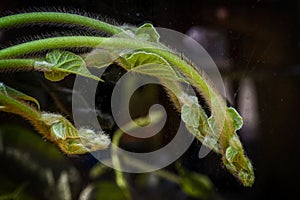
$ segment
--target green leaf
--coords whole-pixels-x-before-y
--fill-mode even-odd
[[[177,81],[186,82],[184,78],[172,68],[166,60],[160,56],[154,53],[150,53],[142,51],[139,51],[132,54],[128,54],[125,56],[125,60],[130,67],[131,70],[139,73],[155,77],[161,79],[166,80]]]
[[[40,106],[38,101],[34,98],[25,94],[10,87],[5,85],[4,84],[0,82],[0,93],[4,95],[12,98],[19,101],[28,101],[35,104],[38,109],[40,109]],[[0,108],[1,110],[1,106]],[[5,106],[4,107],[5,109]]]
[[[200,110],[198,105],[196,104],[192,104],[191,106],[185,105],[182,106],[181,111],[181,116],[182,120],[188,125],[197,128],[199,127],[200,115]]]
[[[158,55],[157,54],[143,51],[137,51],[137,52],[130,54],[126,54],[125,57],[126,61],[130,64],[131,68],[135,68],[135,67],[147,64],[152,64],[165,65],[169,66],[169,64],[165,59]]]
[[[134,68],[131,70],[145,75],[147,75],[152,76],[157,78],[166,80],[175,81],[186,82],[183,78],[174,71],[173,68],[167,65],[155,64],[143,64],[145,65],[141,65]]]
[[[96,132],[90,129],[85,129],[83,128],[78,130],[73,126],[74,125],[61,115],[57,114],[47,113],[42,113],[41,121],[42,121],[48,126],[50,126],[50,134],[49,139],[55,143],[60,147],[62,151],[68,154],[83,154],[87,153],[91,151],[101,150],[107,148],[110,143],[109,137],[105,134]]]
[[[226,151],[225,155],[227,160],[230,162],[232,162],[236,161],[238,153],[240,152],[233,147],[231,146],[227,148]]]
[[[245,154],[241,143],[236,133],[234,133],[231,137],[229,141],[229,146],[226,148],[225,155],[223,155],[223,162],[227,169],[235,176],[241,181],[244,186],[250,186],[254,183],[255,177],[253,168],[252,164],[250,160]]]
[[[60,72],[54,71],[50,71],[52,72],[44,72],[44,74],[45,78],[51,81],[60,81],[64,79],[64,78],[70,74],[71,73]]]
[[[158,43],[159,41],[160,36],[153,25],[149,23],[146,23],[136,29],[135,31],[135,35],[139,38],[146,41]]]
[[[53,81],[59,81],[63,79],[70,74],[77,74],[86,77],[94,79],[98,81],[103,81],[99,78],[91,74],[86,67],[85,64],[84,60],[79,56],[73,53],[65,51],[55,50],[46,54],[45,62],[36,62],[36,66],[39,67],[44,67],[50,70],[51,71],[45,71],[44,74],[46,79]]]
[[[233,107],[229,107],[228,109],[227,107],[227,113],[230,118],[231,118],[233,125],[235,131],[236,131],[242,128],[243,124],[243,120],[241,116],[239,114]]]
[[[182,104],[181,111],[181,117],[182,119],[185,123],[187,128],[196,138],[202,142],[202,144],[218,153],[220,152],[220,148],[218,144],[219,137],[220,135],[215,126],[215,120],[213,116],[208,117],[203,108],[199,105],[197,96],[186,95],[182,90],[183,94],[179,98]]]

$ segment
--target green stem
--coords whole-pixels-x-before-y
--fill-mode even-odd
[[[86,47],[97,47],[100,43],[104,41],[105,38],[97,37],[75,36],[70,36],[66,37],[57,37],[38,40],[33,41],[13,46],[0,50],[0,59],[15,57],[30,53],[37,52],[45,50],[54,49],[65,48]]]
[[[223,126],[224,112],[224,108],[226,107],[226,103],[222,97],[218,93],[210,82],[208,78],[206,78],[204,74],[200,75],[200,73],[186,62],[172,52],[149,43],[138,40],[119,38],[105,38],[101,37],[81,36],[68,36],[66,37],[59,37],[43,39],[29,42],[10,47],[0,50],[0,59],[19,56],[23,55],[27,53],[36,52],[44,50],[62,48],[89,47],[95,47],[108,49],[112,50],[121,49],[137,50],[142,50],[155,53],[161,56],[167,60],[172,66],[177,68],[185,75],[190,79],[192,85],[196,87],[206,100],[207,103],[211,108],[213,114],[221,120],[215,120],[221,122],[218,126]]]
[[[41,117],[41,113],[32,107],[14,99],[7,96],[7,95],[0,92],[0,102],[4,107],[4,111],[16,114],[21,116],[35,124],[38,122]],[[9,108],[6,108],[7,107]]]
[[[42,22],[50,23],[48,22],[71,24],[79,25],[93,28],[113,34],[121,33],[122,29],[104,22],[86,17],[74,14],[63,13],[49,12],[35,12],[33,13],[28,13],[20,14],[9,16],[4,17],[0,19],[0,28],[3,28],[22,24],[27,23],[44,23]],[[178,56],[164,50],[158,49],[152,49],[152,51],[166,58],[173,65],[177,67],[193,81],[197,88],[201,87],[200,91],[207,100],[210,107],[212,103],[209,101],[215,96],[220,96],[215,92],[207,84],[208,80],[204,77],[199,76],[199,73],[187,63],[180,58]],[[46,43],[44,47],[48,49],[54,48],[73,47],[95,47],[100,38],[90,38],[85,41],[81,38],[74,38],[71,45],[68,41],[63,41],[59,46],[60,40],[59,42],[57,37],[56,39],[51,41],[51,38],[49,38],[48,42],[53,42],[52,46]],[[145,48],[143,42],[139,41],[142,44],[137,46],[140,48]],[[223,104],[217,107],[222,107],[224,103],[218,99],[219,104]],[[38,42],[44,43],[47,41],[41,40],[34,42],[40,43]],[[220,113],[221,109],[216,109],[216,113]],[[0,58],[4,58],[1,55]],[[27,44],[32,44],[30,43],[24,43]],[[39,51],[38,47],[36,50]],[[16,46],[18,50],[18,45]]]
[[[0,70],[27,70],[29,71],[34,69],[34,66],[35,60],[31,59],[6,59],[4,60],[0,60]]]
[[[149,118],[150,117],[142,117],[130,122],[120,129],[118,129],[114,134],[114,138],[113,136],[112,142],[114,145],[119,146],[120,140],[124,133],[123,131],[127,132],[132,130],[136,128],[136,123],[140,126],[144,126],[150,123]],[[116,181],[119,186],[123,191],[127,198],[128,199],[132,199],[128,184],[125,177],[124,176],[123,172],[120,170],[115,170],[116,180]],[[165,170],[159,170],[155,172],[157,175],[170,181],[179,184],[180,182],[180,177]],[[147,168],[151,167],[147,164],[141,162],[132,158],[129,159],[125,157],[122,157],[123,161],[127,163],[128,164],[132,164],[136,167],[143,169],[143,168]],[[118,156],[115,149],[113,147],[112,150],[112,162],[115,168],[120,169],[121,169],[121,164]],[[159,113],[155,113],[151,118],[151,123],[154,124],[158,122],[161,118],[161,116]]]
[[[47,26],[50,23],[54,23],[67,24],[76,25],[93,28],[94,29],[112,34],[117,34],[123,31],[122,29],[118,27],[98,20],[78,15],[74,14],[65,13],[49,12],[34,12],[32,13],[27,13],[19,14],[3,17],[0,20],[0,29],[14,26],[21,25],[37,23],[46,23]]]
[[[146,50],[150,52],[156,53],[161,56],[168,60],[171,64],[175,66],[192,80],[194,80],[195,84],[198,87],[202,88],[201,93],[206,97],[214,96],[215,92],[208,86],[206,82],[206,78],[201,77],[198,72],[183,60],[176,55],[165,50],[160,49],[156,46],[150,44],[139,40],[137,41],[131,39],[115,38],[92,37],[90,36],[69,36],[65,37],[59,37],[43,39],[29,42],[17,45],[0,50],[0,59],[19,56],[29,53],[45,50],[59,48],[91,47],[95,47],[111,49],[117,48],[128,49],[135,49]]]
[[[132,199],[132,196],[127,182],[122,171],[118,169],[115,169],[116,182],[117,184],[121,189],[128,200]],[[112,143],[117,146],[119,146],[119,143],[123,133],[121,129],[118,129],[115,133],[113,138]],[[113,147],[112,154],[112,162],[115,168],[120,168],[121,166],[120,160],[119,159]]]

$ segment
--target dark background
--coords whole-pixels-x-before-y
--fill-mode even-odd
[[[36,7],[43,7],[52,10],[54,6],[59,9],[65,8],[70,9],[74,8],[91,12],[114,19],[120,23],[139,25],[145,22],[150,22],[157,26],[172,29],[184,33],[188,33],[192,30],[208,30],[220,36],[216,38],[209,33],[203,44],[217,61],[222,73],[229,84],[228,95],[233,105],[241,109],[242,100],[247,102],[256,101],[245,113],[249,112],[254,115],[255,123],[245,124],[245,128],[240,131],[241,138],[247,152],[255,167],[256,181],[252,188],[244,188],[222,168],[218,166],[215,155],[211,155],[200,162],[197,157],[197,153],[199,146],[195,145],[189,149],[184,158],[186,165],[191,169],[209,175],[216,187],[216,191],[225,199],[292,199],[299,194],[299,160],[300,151],[298,146],[300,141],[299,130],[299,122],[300,78],[300,51],[299,31],[300,19],[300,1],[268,0],[254,1],[246,0],[240,1],[236,0],[216,1],[218,0],[202,1],[187,0],[178,2],[172,1],[104,0],[100,1],[90,0],[30,1],[0,0],[0,12],[4,15],[9,11],[15,12],[19,9],[26,9]],[[251,81],[250,97],[241,98],[241,94],[244,87],[240,86],[244,80]],[[3,35],[7,38],[16,37],[18,33],[14,35]],[[217,52],[219,41],[223,44]]]

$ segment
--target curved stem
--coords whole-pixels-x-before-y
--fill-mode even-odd
[[[208,78],[206,78],[204,74],[201,74],[195,69],[175,54],[170,51],[161,48],[158,44],[150,43],[139,40],[120,38],[107,38],[103,37],[81,36],[67,36],[65,37],[57,37],[38,40],[25,43],[17,45],[0,50],[0,59],[20,56],[29,53],[36,52],[44,50],[60,48],[90,47],[96,48],[95,47],[113,50],[119,49],[122,50],[142,50],[155,53],[161,56],[167,60],[173,66],[177,68],[185,75],[189,78],[191,82],[205,98],[207,103],[217,115],[215,117],[224,118],[224,110],[226,103],[222,97],[218,93],[210,82]]]
[[[67,24],[76,25],[87,27],[89,27],[97,30],[106,32],[111,34],[115,34],[119,33],[123,31],[122,29],[118,27],[98,20],[78,15],[74,14],[65,13],[51,12],[34,12],[32,13],[26,13],[13,15],[0,18],[0,29],[2,28],[6,28],[14,26],[21,25],[37,23],[46,23],[48,26],[50,22],[51,23]]]
[[[178,68],[186,75],[197,82],[197,85],[204,89],[200,92],[205,94],[203,96],[210,96],[210,92],[205,80],[200,76],[198,72],[183,60],[182,60],[176,55],[158,47],[148,43],[139,40],[137,41],[131,39],[115,38],[109,38],[86,36],[67,36],[65,37],[57,37],[38,40],[25,43],[17,45],[0,50],[0,59],[20,56],[27,53],[37,52],[39,51],[58,48],[64,48],[87,47],[95,47],[111,49],[123,48],[124,49],[133,49],[131,50],[140,49],[145,50],[156,53],[167,59],[170,63]]]
[[[115,148],[112,148],[112,162],[114,166],[114,167],[119,168],[114,170],[115,171],[116,181],[117,185],[120,187],[124,194],[127,200],[131,200],[132,198],[132,196],[126,178],[125,178],[123,173],[120,168],[121,166],[121,164],[118,156],[116,152]],[[119,146],[119,143],[123,133],[121,129],[118,129],[115,133],[113,139],[112,138],[112,143],[117,146]]]
[[[8,112],[13,113],[21,116],[28,120],[34,124],[37,124],[41,116],[41,114],[39,111],[32,107],[14,99],[9,97],[6,95],[0,92],[0,102],[4,107],[4,112],[6,109],[6,107],[9,107],[8,111],[5,112]]]

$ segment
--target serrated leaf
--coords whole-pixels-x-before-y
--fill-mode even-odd
[[[146,41],[158,43],[159,41],[160,36],[153,25],[149,23],[146,23],[136,29],[135,32],[136,37],[140,38],[141,39]]]
[[[28,101],[34,103],[38,109],[39,111],[40,107],[39,102],[34,98],[25,94],[10,87],[5,85],[4,84],[0,82],[0,93],[7,96],[19,101]]]
[[[55,50],[54,51],[47,53],[46,56],[45,60],[47,64],[43,62],[39,62],[40,65],[47,68],[52,71],[45,71],[44,74],[46,79],[53,81],[59,81],[63,79],[70,74],[77,74],[86,77],[94,79],[98,81],[103,81],[99,78],[91,74],[86,67],[85,64],[84,60],[79,56],[73,53],[65,51]]]
[[[233,123],[234,130],[236,131],[242,128],[243,124],[243,120],[242,118],[236,110],[232,107],[228,107],[227,109],[227,113]]]

